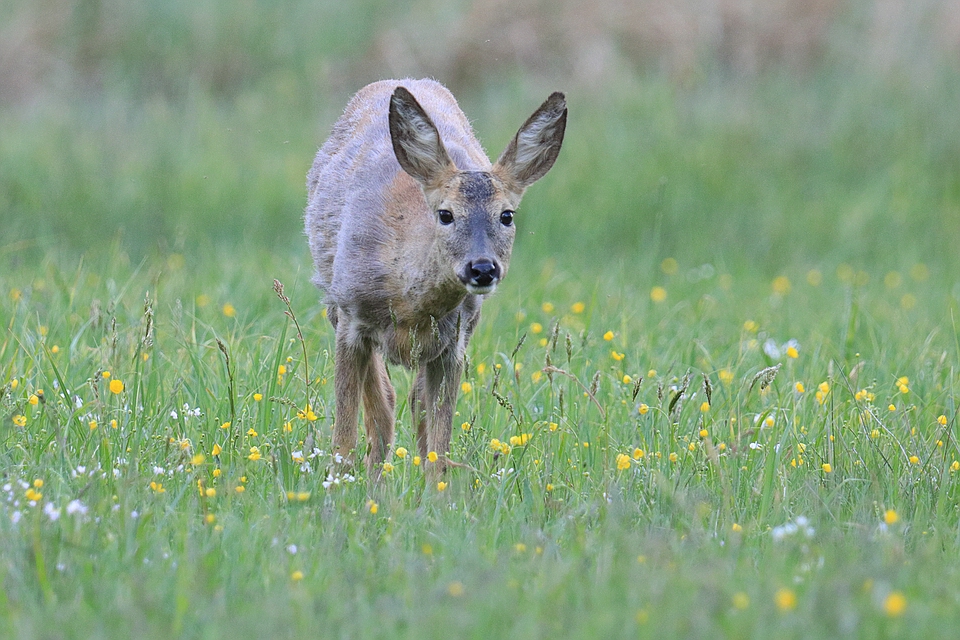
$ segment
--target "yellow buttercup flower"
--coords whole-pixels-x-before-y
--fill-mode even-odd
[[[109,389],[111,393],[115,394],[119,394],[123,392],[125,387],[123,382],[117,379],[112,379],[109,384]]]
[[[797,596],[793,590],[786,588],[781,588],[774,594],[774,600],[777,608],[782,612],[786,612],[794,610],[797,605]]]
[[[791,289],[791,281],[785,276],[779,276],[773,280],[772,286],[774,293],[778,295],[785,295],[789,293]]]
[[[907,605],[906,599],[903,593],[899,591],[893,591],[885,598],[883,606],[884,612],[891,617],[899,617],[905,612]]]

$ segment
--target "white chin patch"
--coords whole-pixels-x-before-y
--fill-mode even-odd
[[[471,284],[467,284],[466,288],[469,293],[476,295],[484,295],[492,293],[496,288],[496,283],[491,283],[490,285],[484,286],[479,286]]]

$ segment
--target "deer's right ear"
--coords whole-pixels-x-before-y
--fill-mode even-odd
[[[398,86],[390,98],[389,117],[389,126],[394,153],[402,169],[414,178],[424,187],[430,187],[435,185],[454,168],[435,125],[419,103],[405,87]]]

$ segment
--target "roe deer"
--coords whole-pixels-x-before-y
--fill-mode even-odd
[[[384,361],[417,369],[410,400],[419,454],[434,474],[444,471],[466,346],[479,318],[483,296],[492,293],[507,271],[515,234],[514,213],[525,189],[551,169],[562,145],[567,115],[564,94],[554,92],[521,127],[498,160],[492,166],[451,92],[433,80],[380,81],[366,86],[352,98],[316,157],[307,179],[308,197],[304,223],[316,269],[313,281],[322,290],[335,334],[335,406],[333,453],[352,463],[358,441],[358,410],[362,397],[367,438],[366,465],[372,479],[377,480],[394,440],[395,396]],[[431,450],[440,456],[434,465],[426,461]]]

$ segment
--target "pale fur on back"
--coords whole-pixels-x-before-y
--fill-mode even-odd
[[[390,95],[400,85],[412,92],[433,121],[454,164],[462,171],[490,171],[491,163],[475,137],[468,121],[450,91],[433,80],[383,80],[367,86],[354,96],[335,125],[329,139],[318,152],[307,180],[308,202],[305,215],[306,231],[316,268],[313,282],[325,291],[327,304],[342,309],[374,331],[386,328],[387,323],[417,325],[430,316],[441,317],[450,311],[451,300],[434,300],[445,297],[443,284],[436,281],[440,266],[428,261],[435,227],[435,214],[429,210],[419,185],[399,165],[392,146],[388,120]],[[451,280],[449,288],[452,298],[462,299],[462,286]]]

